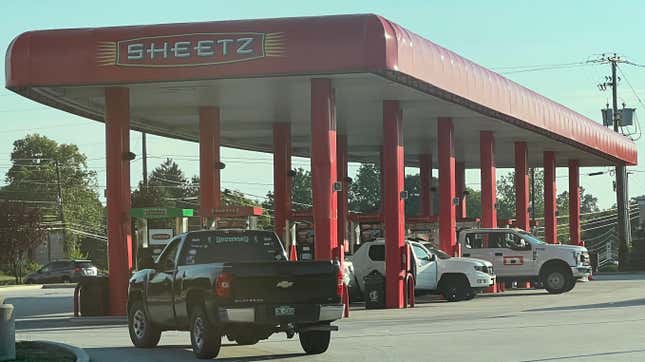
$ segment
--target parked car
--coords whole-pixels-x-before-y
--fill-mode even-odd
[[[25,283],[30,284],[65,283],[77,283],[82,276],[97,276],[99,270],[93,265],[91,260],[56,260],[44,266],[37,271],[29,274],[25,277]]]
[[[531,281],[536,285],[541,285],[550,293],[556,294],[567,292],[573,289],[578,278],[587,277],[591,272],[590,258],[588,251],[585,247],[570,245],[548,244],[522,229],[503,228],[491,229],[466,229],[461,231],[457,237],[462,247],[462,255],[487,260],[493,263],[499,282],[504,281],[514,282]]]
[[[327,261],[310,261],[290,262],[280,241],[273,232],[254,230],[202,230],[180,235],[172,239],[152,266],[134,273],[129,282],[128,301],[128,322],[131,341],[137,347],[154,347],[159,341],[163,330],[189,330],[193,351],[198,358],[214,358],[220,351],[222,335],[241,345],[251,345],[276,333],[284,331],[289,339],[298,333],[301,345],[307,354],[318,354],[326,351],[330,342],[330,332],[338,329],[330,323],[343,317],[344,307],[342,303],[343,285],[343,274],[338,263]]]
[[[439,255],[431,252],[420,243],[410,240],[405,241],[410,245],[413,256],[413,270],[416,270],[416,278],[415,292],[441,293],[448,301],[460,301],[474,298],[478,292],[485,288],[492,286],[495,282],[495,276],[492,264],[488,261],[469,258],[444,257],[443,252],[439,258]],[[378,239],[371,242],[365,243],[356,251],[352,259],[356,281],[361,291],[365,293],[365,277],[374,270],[385,276],[385,239]]]

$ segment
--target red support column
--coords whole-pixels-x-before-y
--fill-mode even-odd
[[[580,225],[580,198],[579,175],[579,160],[569,160],[568,164],[569,170],[569,216],[570,238],[570,243],[574,245],[582,245]]]
[[[337,234],[337,238],[339,245],[337,249],[337,256],[343,265],[344,261],[344,253],[348,245],[347,234],[347,221],[349,208],[348,205],[348,199],[349,183],[347,182],[348,174],[347,138],[347,136],[338,134],[337,137],[337,177],[340,182],[342,182],[342,191],[337,193],[338,216],[338,220],[337,224],[338,228]]]
[[[456,207],[456,219],[465,219],[467,216],[467,210],[466,199],[464,195],[465,187],[465,162],[456,162],[455,181],[456,191],[456,196],[459,200],[459,204]]]
[[[128,281],[132,265],[132,248],[131,231],[129,211],[130,207],[130,189],[129,175],[130,161],[127,155],[129,151],[129,125],[130,119],[129,92],[128,88],[111,87],[105,89],[106,158],[107,180],[107,222],[108,244],[108,259],[110,298],[110,315],[126,315]]]
[[[199,121],[200,131],[199,135],[200,169],[200,208],[199,213],[202,220],[206,219],[209,223],[213,215],[213,210],[220,206],[220,146],[220,113],[218,107],[204,106],[199,109]]]
[[[529,201],[529,191],[528,184],[529,180],[528,171],[527,148],[526,142],[515,142],[515,176],[516,198],[516,213],[517,227],[530,232],[528,205]]]
[[[337,236],[338,244],[336,248],[334,257],[340,261],[341,267],[344,267],[344,260],[345,252],[349,246],[347,238],[348,224],[347,225],[349,207],[348,206],[348,200],[349,182],[347,181],[348,175],[347,137],[348,136],[337,134],[337,178],[342,184],[342,190],[337,193],[338,198],[337,203],[338,209]],[[349,317],[349,289],[345,284],[343,295],[343,303],[345,306],[344,317]]]
[[[383,146],[380,146],[379,155],[379,209],[378,213],[382,215],[384,204],[384,178],[383,174],[384,170],[384,161]]]
[[[421,188],[420,192],[421,204],[421,212],[422,216],[427,217],[432,216],[433,212],[433,194],[431,190],[432,176],[432,154],[419,154],[420,170],[420,180]]]
[[[402,119],[402,112],[398,101],[383,101],[383,170],[382,175],[384,185],[383,200],[383,209],[385,225],[386,302],[387,308],[404,308],[404,282],[406,270],[402,263],[405,250],[405,227],[404,200],[400,197],[404,189],[404,157]]]
[[[555,153],[551,151],[544,151],[544,198],[545,196],[544,209],[545,235],[545,241],[548,243],[557,243],[557,221],[556,212],[557,208],[556,200],[557,196],[556,191],[556,164]]]
[[[290,123],[273,123],[273,166],[274,188],[274,230],[280,239],[284,241],[286,233],[286,224],[291,212],[291,180],[288,173],[291,169],[291,148]]]
[[[314,244],[316,260],[330,260],[333,256],[333,250],[337,244],[337,198],[333,190],[333,184],[337,181],[336,156],[336,134],[335,103],[332,86],[330,79],[311,79],[311,161],[314,230],[315,234]]]
[[[495,142],[493,133],[490,131],[480,131],[480,156],[481,178],[481,196],[482,218],[482,228],[497,228],[496,199],[496,179],[495,156]]]
[[[455,206],[453,202],[455,195],[455,167],[454,144],[454,128],[451,118],[438,118],[438,153],[439,175],[439,231],[440,245],[442,250],[450,255],[454,254],[456,242],[456,223]]]

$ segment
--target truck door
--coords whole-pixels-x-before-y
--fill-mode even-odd
[[[496,262],[495,253],[490,246],[498,246],[491,238],[491,232],[487,231],[476,231],[474,232],[466,232],[462,246],[462,256],[481,259],[489,261],[493,264],[497,274],[499,275],[498,266]]]
[[[174,313],[173,296],[173,281],[176,268],[177,254],[178,254],[181,237],[176,237],[168,244],[159,257],[155,266],[155,270],[150,273],[147,288],[147,305],[151,320],[156,323],[162,325],[173,325],[175,317]]]
[[[417,269],[416,276],[416,289],[425,290],[437,290],[437,265],[436,258],[433,259],[432,255],[422,246],[415,243],[410,243],[415,260]]]
[[[503,233],[503,239],[505,243],[505,247],[503,251],[503,261],[508,270],[508,272],[515,276],[532,276],[537,275],[536,264],[536,250],[533,250],[531,244],[525,240],[519,235],[512,231]]]

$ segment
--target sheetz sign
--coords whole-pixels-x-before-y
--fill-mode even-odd
[[[249,61],[266,57],[277,57],[284,56],[286,52],[285,37],[283,32],[266,33],[250,32],[234,32],[232,33],[198,33],[158,36],[143,37],[112,42],[104,41],[97,43],[97,63],[102,66],[159,67],[173,67],[213,65]]]

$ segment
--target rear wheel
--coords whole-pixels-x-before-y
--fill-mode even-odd
[[[160,339],[161,333],[160,329],[155,326],[149,319],[144,309],[142,301],[136,301],[131,306],[128,313],[128,325],[130,338],[134,346],[142,348],[146,348],[155,347],[158,343]]]
[[[209,322],[205,313],[201,306],[195,306],[191,312],[191,329],[190,331],[191,343],[195,356],[200,359],[211,359],[217,356],[221,347],[221,332]]]
[[[299,337],[300,343],[304,351],[308,354],[320,354],[325,352],[328,349],[330,342],[331,331],[306,331],[299,333]]]
[[[542,278],[542,282],[545,288],[549,293],[554,294],[560,294],[568,291],[572,289],[575,284],[575,280],[571,274],[570,270],[568,270],[561,266],[556,266],[548,268],[544,271]]]

